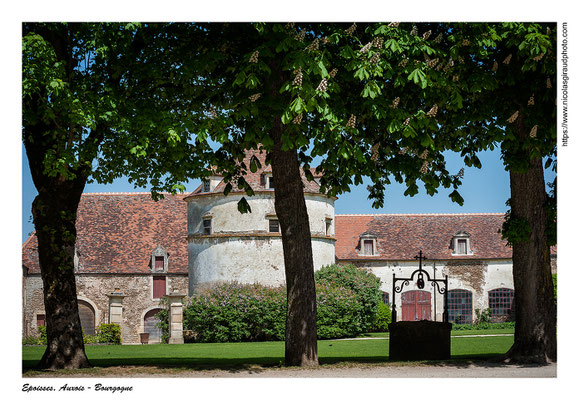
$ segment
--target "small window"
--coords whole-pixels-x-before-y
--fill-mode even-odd
[[[382,294],[382,302],[387,305],[391,304],[390,303],[389,298],[389,293],[383,291]]]
[[[331,219],[326,219],[325,222],[325,232],[326,236],[330,236],[331,235],[331,231],[332,221]]]
[[[205,218],[207,219],[203,219],[203,234],[208,235],[210,235],[212,232],[212,220],[209,218]]]
[[[162,256],[155,256],[155,260],[154,269],[156,271],[163,271],[164,269],[164,257]]]
[[[153,279],[153,298],[155,299],[159,299],[166,295],[166,277],[162,276],[163,277],[154,276]]]
[[[276,219],[270,219],[269,222],[269,232],[276,233],[280,232],[279,227],[279,221]]]
[[[204,180],[203,183],[202,192],[209,192],[211,191],[210,186],[211,188],[211,184],[209,180]]]
[[[370,239],[367,239],[363,240],[363,254],[368,255],[373,255],[374,253],[374,241]]]
[[[472,255],[473,253],[471,248],[470,237],[471,236],[468,232],[464,231],[458,231],[454,236],[452,240],[451,246],[453,255]]]
[[[37,323],[37,327],[44,326],[46,325],[46,318],[45,314],[38,314],[36,320]]]
[[[274,184],[274,180],[273,176],[267,176],[267,189],[273,189],[275,188]]]

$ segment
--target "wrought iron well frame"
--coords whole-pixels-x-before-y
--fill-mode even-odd
[[[424,275],[426,276],[427,281],[431,282],[431,286],[441,294],[443,295],[444,310],[443,313],[443,322],[448,322],[448,275],[444,275],[444,279],[431,278],[428,272],[422,269],[422,261],[428,259],[423,254],[421,249],[418,256],[413,257],[419,260],[419,267],[413,272],[409,278],[396,278],[395,272],[393,275],[392,316],[392,323],[397,322],[396,297],[396,293],[401,293],[404,286],[409,286],[410,282],[414,282],[414,278],[418,273],[417,285],[419,289],[423,289],[425,284]],[[397,280],[401,282],[399,286],[396,285]],[[444,283],[444,287],[441,287],[440,283]]]

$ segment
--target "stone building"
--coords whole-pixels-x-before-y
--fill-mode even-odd
[[[490,308],[493,319],[497,321],[512,319],[515,311],[511,308],[514,291],[512,269],[511,250],[498,232],[504,220],[504,214],[420,214],[336,215],[336,262],[342,264],[352,264],[369,270],[381,279],[381,288],[385,303],[392,303],[394,294],[393,277],[408,278],[418,267],[418,262],[415,258],[421,250],[427,258],[423,263],[423,268],[431,278],[442,278],[448,275],[448,296],[449,322],[469,323],[476,319],[475,310],[484,310]],[[399,320],[429,319],[441,321],[444,309],[443,296],[428,283],[421,291],[414,281],[397,294],[396,303]],[[556,256],[553,248],[552,267],[556,273]]]
[[[160,334],[154,316],[163,306],[163,295],[174,292],[188,293],[188,277],[186,234],[186,204],[183,200],[184,195],[170,196],[159,202],[152,201],[150,193],[106,193],[100,194],[83,194],[78,211],[75,269],[79,310],[84,333],[93,334],[100,324],[114,322],[122,324],[122,343],[139,343],[139,333],[149,332],[151,342],[159,342]],[[23,245],[23,272],[24,276],[23,305],[23,336],[35,335],[38,325],[44,325],[45,319],[41,276],[38,262],[37,241],[34,233]]]
[[[155,314],[164,307],[163,296],[171,294],[191,295],[197,290],[217,281],[233,281],[277,286],[285,283],[281,235],[273,204],[274,186],[270,167],[265,165],[264,154],[250,152],[259,158],[263,167],[245,177],[255,192],[255,196],[247,197],[252,213],[239,214],[236,203],[245,194],[234,186],[226,197],[221,175],[213,175],[188,195],[168,195],[156,203],[148,193],[107,193],[83,195],[78,210],[75,268],[80,316],[85,333],[92,334],[100,324],[112,322],[121,324],[123,343],[139,343],[139,333],[150,333],[150,342],[160,341],[160,331],[155,326]],[[449,276],[449,305],[451,321],[468,322],[473,321],[475,309],[491,308],[496,319],[505,319],[512,315],[511,306],[513,291],[511,251],[497,232],[503,221],[503,214],[361,215],[334,215],[334,199],[321,194],[317,180],[308,181],[303,177],[305,197],[309,215],[315,269],[334,263],[351,263],[370,270],[382,280],[383,301],[392,302],[392,275],[407,276],[419,265],[415,257],[420,249],[427,258],[424,269],[433,277]],[[23,245],[23,336],[36,335],[38,326],[45,324],[44,307],[36,238],[33,234]],[[396,299],[399,319],[442,319],[443,298],[428,286],[422,290],[409,286]]]
[[[285,284],[283,253],[280,227],[274,210],[274,184],[270,166],[265,165],[265,153],[251,152],[247,155],[245,162],[249,166],[249,159],[253,154],[258,158],[262,167],[255,172],[248,172],[245,178],[254,191],[254,196],[246,197],[252,213],[240,214],[237,208],[237,203],[246,193],[234,186],[227,196],[224,195],[225,184],[219,175],[212,176],[186,198],[187,206],[187,229],[189,268],[189,292],[216,281],[228,281],[233,280],[243,283],[260,283],[273,286]],[[301,172],[310,226],[315,270],[334,262],[334,198],[321,194],[316,180],[308,181]]]

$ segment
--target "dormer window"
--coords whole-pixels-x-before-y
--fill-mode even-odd
[[[452,255],[472,255],[473,253],[470,246],[470,234],[465,231],[458,231],[454,236],[452,240]]]
[[[366,232],[360,235],[360,254],[370,256],[378,255],[377,248],[377,235],[371,232]]]
[[[166,250],[162,245],[158,245],[152,253],[151,256],[151,268],[153,272],[166,272],[168,268],[168,254]]]
[[[210,192],[211,190],[211,184],[210,180],[203,180],[202,192]]]
[[[266,179],[266,188],[269,189],[273,189],[275,188],[274,184],[274,180],[273,176],[267,176]]]

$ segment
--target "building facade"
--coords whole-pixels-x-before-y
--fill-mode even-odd
[[[252,152],[246,157],[257,156],[264,167],[244,176],[256,194],[247,198],[252,213],[240,214],[236,204],[245,194],[235,186],[226,197],[221,175],[211,176],[189,195],[169,195],[155,203],[149,193],[83,194],[78,211],[75,265],[79,310],[84,333],[93,334],[100,324],[113,322],[121,325],[123,343],[139,343],[139,333],[149,333],[151,342],[160,342],[160,331],[155,325],[155,314],[165,307],[163,296],[177,293],[189,296],[215,282],[230,281],[276,286],[285,284],[281,234],[274,207],[274,185],[270,167],[265,166],[265,154]],[[384,302],[393,303],[393,277],[407,277],[419,266],[415,257],[420,250],[427,258],[422,265],[432,278],[449,278],[449,321],[468,324],[476,318],[476,310],[491,309],[493,318],[499,321],[512,318],[513,285],[511,250],[498,234],[504,215],[494,214],[334,215],[334,198],[322,195],[315,176],[313,181],[303,180],[310,225],[315,269],[334,263],[355,265],[369,270],[380,278]],[[23,245],[23,336],[33,336],[45,322],[45,316],[36,238],[34,233]],[[404,287],[395,299],[399,320],[442,320],[443,296],[427,284],[422,290],[412,284]],[[552,255],[553,267],[556,273],[556,255]]]

